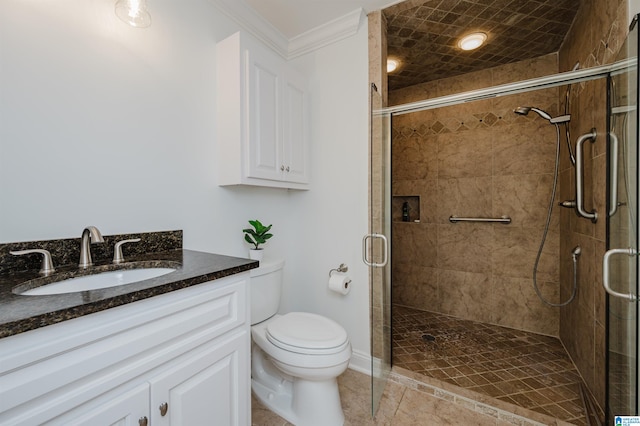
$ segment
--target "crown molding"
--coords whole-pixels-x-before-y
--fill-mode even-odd
[[[349,37],[356,34],[359,28],[362,18],[365,14],[364,9],[360,8],[345,15],[290,39],[288,49],[288,58],[294,58]]]
[[[270,23],[260,15],[243,0],[208,0],[222,12],[246,31],[274,50],[284,58],[289,59],[297,57],[351,36],[357,33],[362,17],[365,13],[361,7],[341,17],[312,29],[304,33],[289,39]]]
[[[245,30],[265,44],[270,47],[283,57],[288,60],[288,54],[289,40],[276,28],[243,1],[235,0],[208,0],[232,20]]]

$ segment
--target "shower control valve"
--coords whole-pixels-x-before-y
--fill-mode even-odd
[[[572,209],[576,207],[576,203],[575,200],[564,200],[566,201],[559,202],[558,205],[565,208],[572,208]]]

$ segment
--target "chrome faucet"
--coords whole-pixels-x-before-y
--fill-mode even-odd
[[[87,268],[93,264],[91,257],[90,248],[90,244],[100,243],[104,242],[103,237],[98,229],[94,226],[87,226],[83,231],[81,239],[80,257],[79,266],[81,268]]]

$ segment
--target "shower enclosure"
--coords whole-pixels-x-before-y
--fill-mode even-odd
[[[607,422],[612,425],[614,416],[638,413],[638,265],[638,132],[637,128],[638,118],[637,102],[638,80],[637,65],[638,39],[637,16],[618,59],[633,59],[633,66],[612,74],[610,78],[609,139],[608,167],[609,172],[607,214],[607,249],[606,260],[603,265],[603,280],[609,294],[607,301],[608,322],[607,327]]]
[[[383,106],[382,94],[373,83],[370,88],[370,108],[371,112],[370,126],[370,189],[369,222],[370,226],[369,233],[363,238],[363,260],[370,268],[370,293],[371,363],[372,414],[375,415],[391,368],[391,285],[390,248],[388,244],[391,228],[390,204],[386,202],[391,192],[390,149],[391,114],[380,112]]]
[[[523,74],[530,79],[513,83],[514,69],[483,71],[487,88],[447,94],[429,100],[395,100],[396,107],[378,108],[372,101],[372,204],[372,223],[378,222],[372,233],[385,235],[393,241],[392,278],[372,268],[372,359],[387,359],[381,352],[389,327],[384,309],[389,309],[388,286],[393,286],[394,303],[463,319],[560,338],[593,398],[608,416],[637,414],[637,301],[617,297],[616,293],[637,295],[637,175],[638,171],[635,48],[636,29],[618,63],[560,74],[552,58],[537,58],[533,63],[523,64],[524,70],[537,70],[538,75]],[[578,290],[575,301],[561,309],[543,305],[533,291],[531,271],[553,184],[553,159],[557,133],[547,119],[534,114],[524,117],[513,114],[514,107],[536,105],[556,118],[566,106],[572,115],[570,143],[596,128],[596,142],[582,145],[581,159],[586,161],[579,177],[563,140],[558,195],[551,220],[550,238],[542,254],[538,275],[543,296],[557,302],[570,299],[572,282],[577,272]],[[576,180],[586,180],[586,210],[598,210],[599,222],[577,217],[574,211]],[[390,116],[393,122],[392,140],[393,152],[389,159],[373,156],[383,150],[386,120]],[[508,216],[512,221],[459,223],[454,216],[501,219]],[[382,259],[382,248],[374,243],[365,247],[371,259]],[[380,395],[385,375],[374,370],[374,394]],[[373,176],[376,169],[384,171],[393,168],[392,191],[382,175]],[[581,269],[571,267],[579,245]],[[614,294],[605,297],[603,284],[609,284]],[[392,232],[382,223],[390,218]],[[516,389],[511,397],[526,393]],[[608,261],[602,269],[604,251]]]

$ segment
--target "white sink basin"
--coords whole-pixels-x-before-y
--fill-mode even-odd
[[[65,280],[45,285],[21,292],[20,295],[47,295],[67,293],[101,289],[123,285],[158,277],[176,271],[172,268],[142,268],[140,269],[133,269],[112,271],[72,278]]]

